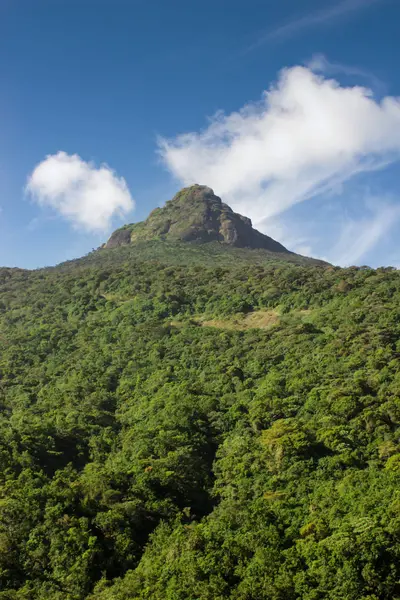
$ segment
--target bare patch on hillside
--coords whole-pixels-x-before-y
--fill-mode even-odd
[[[261,311],[256,311],[246,314],[238,314],[226,319],[216,319],[200,321],[199,324],[204,327],[212,327],[220,329],[235,330],[262,329],[267,329],[279,321],[279,314],[273,310],[263,310]]]

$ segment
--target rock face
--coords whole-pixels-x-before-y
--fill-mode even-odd
[[[128,225],[128,227],[117,229],[112,235],[108,241],[103,247],[112,248],[124,245],[129,245],[131,242],[131,231]]]
[[[146,221],[140,223],[129,225],[115,231],[105,245],[106,249],[138,242],[158,238],[169,240],[180,240],[190,242],[206,242],[215,241],[237,247],[259,249],[264,249],[274,252],[289,252],[284,246],[267,236],[254,229],[250,219],[236,213],[217,196],[208,186],[194,185],[182,190],[162,208],[158,208],[152,211]]]

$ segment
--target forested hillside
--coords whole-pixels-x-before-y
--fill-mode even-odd
[[[247,250],[150,242],[139,246],[100,250],[82,260],[32,272],[15,269],[0,269],[0,379],[0,598],[6,600],[234,600],[400,599],[400,274],[392,269],[349,268],[287,263]]]
[[[391,599],[400,597],[400,372],[399,368],[400,276],[396,270],[307,266],[265,261],[264,266],[232,260],[229,266],[213,266],[213,260],[201,261],[205,247],[187,252],[187,263],[178,245],[175,264],[166,264],[133,247],[99,251],[82,260],[39,271],[1,269],[1,406],[0,599],[178,600],[193,599]]]
[[[0,0],[0,600],[400,600],[400,0]]]

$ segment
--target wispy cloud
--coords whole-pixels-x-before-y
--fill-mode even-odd
[[[345,15],[367,7],[383,0],[343,0],[343,1],[328,8],[324,8],[317,11],[292,20],[274,29],[268,30],[262,35],[251,45],[243,53],[250,52],[267,43],[287,38],[313,27],[319,25],[335,20]]]
[[[311,60],[306,63],[306,66],[316,73],[331,76],[342,74],[357,79],[362,79],[368,82],[372,86],[375,91],[383,93],[386,89],[386,85],[372,72],[359,67],[330,61],[324,54],[319,53],[312,56]]]
[[[113,216],[123,216],[134,208],[134,203],[124,179],[119,177],[106,164],[97,168],[93,163],[83,161],[78,155],[69,155],[63,151],[49,156],[39,164],[35,168],[28,180],[26,190],[40,207],[49,207],[69,221],[76,227],[93,232],[105,231],[110,227]]]
[[[347,218],[344,224],[337,243],[333,249],[329,258],[334,264],[345,266],[356,264],[373,249],[382,238],[389,233],[392,228],[397,224],[400,218],[400,204],[387,204],[376,208],[371,215],[355,220]]]

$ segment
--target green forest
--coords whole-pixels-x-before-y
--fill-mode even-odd
[[[35,271],[0,268],[0,600],[400,600],[400,273],[393,268],[342,267],[274,259],[261,252],[211,245],[143,241],[140,245],[94,251],[82,259]]]

